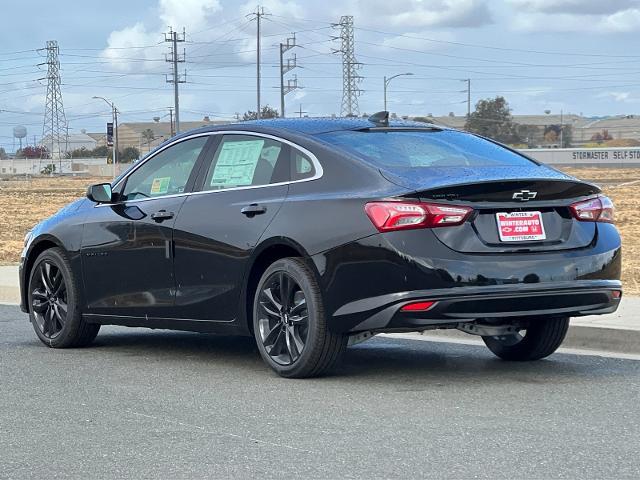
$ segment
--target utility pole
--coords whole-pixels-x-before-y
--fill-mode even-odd
[[[564,124],[563,126],[563,109],[561,109],[560,116],[560,148],[562,148],[564,147],[563,138]]]
[[[119,148],[118,143],[118,111],[114,103],[110,101],[103,97],[97,96],[93,96],[92,99],[100,99],[104,101],[111,107],[112,111],[112,115],[114,131],[113,152],[112,154],[113,158],[113,171],[114,179],[117,175],[117,169],[116,167],[118,159],[118,152]]]
[[[65,145],[64,152],[66,152],[68,141],[68,130],[60,87],[61,84],[59,54],[59,49],[57,41],[53,40],[46,42],[47,62],[47,91],[45,105],[45,114],[43,128],[43,141],[48,138],[48,142],[50,145],[49,153],[52,160],[56,158],[60,159],[60,168],[62,167],[61,162],[63,151],[61,143]]]
[[[170,129],[171,137],[173,137],[175,135],[173,119],[173,107],[168,107],[170,120]]]
[[[256,49],[257,57],[256,66],[257,110],[256,108],[257,119],[261,119],[261,20],[263,16],[268,15],[264,13],[264,8],[258,5],[255,12],[252,13],[246,16],[256,20],[257,24],[256,41]]]
[[[465,91],[462,92],[466,91],[467,95],[467,102],[466,100],[467,106],[467,121],[470,117],[471,113],[471,79],[463,79],[459,81],[461,81],[466,83],[467,87]]]
[[[307,112],[302,110],[302,104],[299,105],[299,109],[298,114],[299,112],[299,118],[302,118],[303,114],[309,113]]]
[[[362,92],[358,85],[362,81],[362,77],[357,73],[362,64],[358,62],[355,57],[355,46],[354,37],[353,16],[341,16],[340,22],[331,26],[335,28],[340,28],[340,35],[332,38],[341,41],[341,48],[337,50],[333,50],[333,53],[339,53],[342,55],[343,73],[343,94],[341,108],[341,115],[350,117],[359,115],[358,97]]]
[[[185,52],[184,48],[181,56],[177,49],[177,44],[181,42],[185,42],[185,29],[180,35],[169,26],[169,32],[164,34],[165,38],[165,42],[170,42],[169,55],[165,55],[165,61],[172,63],[172,74],[170,78],[166,76],[166,83],[174,83],[174,98],[175,120],[175,126],[176,134],[180,132],[179,107],[179,83],[186,83],[186,70],[182,76],[178,72],[178,63],[185,63]]]
[[[295,53],[292,58],[288,58],[286,64],[284,62],[284,53],[296,46],[296,38],[294,32],[292,37],[287,38],[286,43],[280,43],[280,89],[281,117],[285,118],[285,95],[300,87],[297,84],[297,77],[294,77],[294,84],[288,81],[285,87],[284,77],[286,73],[297,67],[297,58]]]
[[[383,88],[384,96],[383,103],[384,107],[383,111],[387,111],[387,89],[389,84],[391,80],[397,77],[404,76],[411,76],[414,74],[410,72],[405,72],[407,73],[402,73],[394,75],[388,78],[384,75],[384,90]]]

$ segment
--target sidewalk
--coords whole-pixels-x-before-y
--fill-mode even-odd
[[[573,319],[566,340],[562,345],[571,348],[593,349],[624,353],[640,353],[640,297],[623,297],[620,308],[615,314],[596,316],[590,316]],[[19,304],[18,266],[0,266],[0,304]],[[429,330],[422,334],[428,337],[464,339],[481,339],[456,330]]]
[[[19,292],[18,265],[13,266],[0,266],[0,304],[19,304],[20,300]]]

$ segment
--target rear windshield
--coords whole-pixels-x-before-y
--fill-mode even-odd
[[[340,148],[366,160],[380,167],[401,167],[405,168],[420,167],[492,166],[530,166],[534,163],[526,158],[496,144],[469,134],[452,130],[432,131],[341,131],[325,133],[318,136],[322,139]]]

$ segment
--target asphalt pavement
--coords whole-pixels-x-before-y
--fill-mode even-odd
[[[616,478],[640,478],[640,360],[561,354],[533,364],[508,363],[496,359],[482,346],[380,337],[350,348],[342,369],[334,376],[310,380],[284,380],[274,375],[263,364],[251,339],[120,327],[104,327],[94,346],[85,349],[53,350],[41,345],[18,307],[0,305],[0,477],[5,478],[413,478]]]

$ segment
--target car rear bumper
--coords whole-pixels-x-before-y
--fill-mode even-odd
[[[338,332],[349,332],[373,329],[412,328],[418,330],[426,326],[472,320],[506,317],[569,316],[612,313],[620,303],[613,292],[620,292],[621,254],[620,238],[614,226],[606,224],[602,227],[591,245],[585,248],[561,251],[535,252],[526,251],[490,254],[466,254],[452,250],[437,239],[430,230],[420,230],[377,234],[312,256],[322,287],[330,330]],[[415,300],[438,301],[428,312],[398,313],[404,303]]]
[[[341,307],[334,314],[334,319],[343,325],[350,325],[349,331],[417,330],[432,326],[441,326],[479,319],[521,318],[547,316],[579,316],[612,313],[618,308],[621,297],[621,281],[592,281],[562,282],[542,285],[536,284],[525,284],[514,286],[469,287],[435,290],[426,290],[396,293],[355,301]],[[402,307],[410,303],[424,301],[435,302],[432,307],[425,311],[401,311]]]

